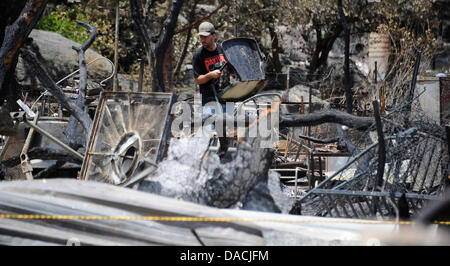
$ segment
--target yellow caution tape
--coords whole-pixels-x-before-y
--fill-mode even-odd
[[[364,220],[352,220],[348,219],[332,220],[298,220],[276,219],[257,219],[235,218],[225,218],[203,217],[168,216],[83,216],[61,215],[27,215],[5,214],[0,214],[0,219],[32,220],[133,220],[156,221],[183,222],[224,222],[228,223],[237,222],[265,222],[288,223],[341,223],[364,224],[388,224],[411,225],[415,222],[407,221],[386,221]],[[450,225],[450,221],[435,221],[432,223],[442,225]]]

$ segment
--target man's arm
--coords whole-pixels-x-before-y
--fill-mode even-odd
[[[218,79],[221,75],[221,71],[219,70],[215,70],[213,71],[206,73],[208,74],[200,75],[196,78],[195,77],[195,81],[197,85],[201,85],[206,83],[210,81],[212,79]]]

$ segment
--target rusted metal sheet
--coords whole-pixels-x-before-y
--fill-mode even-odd
[[[164,153],[170,118],[170,109],[175,97],[170,93],[142,93],[120,92],[104,92],[101,96],[94,120],[93,127],[86,154],[81,170],[80,178],[84,180],[91,180],[119,185],[124,183],[132,176],[142,159],[146,158],[154,162],[160,161]]]

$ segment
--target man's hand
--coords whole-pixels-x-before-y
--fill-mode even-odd
[[[216,70],[209,72],[209,75],[212,77],[210,78],[217,79],[221,76],[221,71],[219,70]]]
[[[208,74],[198,76],[195,80],[198,85],[201,85],[206,83],[212,79],[218,79],[221,75],[221,71],[219,70],[215,70],[213,71],[206,73]]]

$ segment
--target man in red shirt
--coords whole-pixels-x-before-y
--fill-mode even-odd
[[[215,113],[224,113],[228,111],[232,114],[233,110],[225,110],[226,105],[217,104],[214,92],[213,82],[221,77],[222,74],[220,69],[217,69],[217,63],[226,63],[222,47],[216,41],[216,34],[214,25],[208,22],[202,22],[199,27],[199,35],[202,46],[198,48],[193,57],[192,64],[196,84],[200,86],[200,91],[202,99],[202,119],[205,119]],[[226,152],[228,145],[228,141],[225,136],[219,134],[220,146],[219,154],[222,156]],[[205,126],[206,131],[210,132],[215,131],[215,127],[212,125]],[[218,106],[223,110],[217,110]]]

